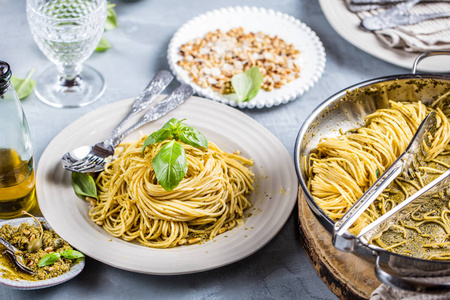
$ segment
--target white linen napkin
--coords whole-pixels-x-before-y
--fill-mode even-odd
[[[440,50],[450,50],[450,17],[446,18],[442,18],[424,21],[416,24],[400,26],[396,28],[385,29],[374,32],[380,41],[392,48],[402,48],[406,51],[411,52],[422,52]],[[414,14],[425,14],[443,12],[450,12],[450,3],[428,2],[424,2],[416,5],[410,9],[407,13]],[[386,9],[380,8],[373,10],[356,12],[361,20],[366,17],[376,15]]]
[[[439,300],[450,299],[450,292],[445,293],[441,294],[428,294],[406,291],[390,287],[382,283],[378,288],[373,291],[370,300]],[[443,277],[436,277],[420,278],[420,280],[425,281],[437,283],[450,283],[450,277],[447,276]]]

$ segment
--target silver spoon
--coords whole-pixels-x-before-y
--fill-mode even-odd
[[[0,237],[0,251],[2,255],[6,254],[14,263],[18,268],[27,273],[32,274],[36,274],[34,271],[26,266],[23,260],[23,257],[19,255],[15,255],[17,254],[19,250],[6,240],[4,238]]]
[[[106,159],[114,154],[114,148],[129,134],[138,128],[165,115],[172,110],[181,104],[193,94],[193,90],[191,86],[184,84],[176,89],[167,97],[149,109],[141,119],[121,134],[120,135],[116,129],[113,130],[108,139],[93,146],[83,146],[65,154],[64,155],[61,160],[62,166],[67,170],[74,172],[86,173],[99,172],[103,170],[106,163]]]

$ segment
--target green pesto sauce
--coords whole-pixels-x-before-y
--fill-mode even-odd
[[[68,249],[73,249],[68,243],[63,240],[52,230],[44,230],[42,242],[42,246],[36,253],[29,253],[27,248],[33,235],[36,239],[40,237],[40,232],[39,228],[27,223],[23,223],[18,227],[13,227],[7,224],[0,228],[0,236],[8,241],[20,251],[16,255],[23,257],[23,260],[29,268],[36,272],[35,276],[22,271],[9,259],[7,255],[0,255],[0,263],[2,267],[0,270],[0,276],[7,279],[14,280],[24,280],[33,281],[44,280],[56,277],[69,271],[71,267],[77,261],[61,258],[52,265],[40,268],[37,266],[40,259],[51,252],[61,252]]]

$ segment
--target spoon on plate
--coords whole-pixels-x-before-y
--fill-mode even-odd
[[[31,274],[35,274],[35,272],[31,269],[26,266],[23,260],[23,256],[15,255],[17,254],[19,250],[6,240],[4,238],[0,237],[0,252],[3,256],[5,253],[14,263],[19,269],[27,273]]]

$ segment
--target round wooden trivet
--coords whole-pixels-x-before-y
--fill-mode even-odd
[[[352,300],[369,299],[372,292],[376,288],[381,284],[377,279],[374,273],[374,265],[371,263],[350,253],[341,252],[333,247],[331,240],[331,236],[323,227],[315,217],[308,206],[300,187],[298,198],[299,220],[300,242],[318,274],[324,282],[337,297],[341,299]]]

